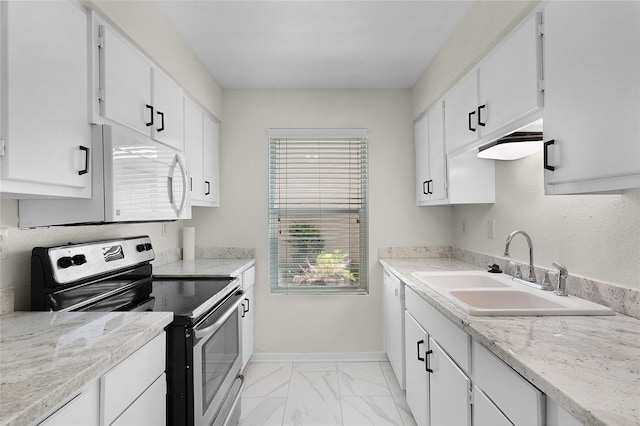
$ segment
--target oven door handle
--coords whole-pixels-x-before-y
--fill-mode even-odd
[[[214,323],[204,328],[195,328],[194,331],[196,339],[200,339],[214,333],[221,328],[224,323],[238,308],[244,299],[243,298],[244,293],[242,291],[238,291],[233,297],[236,297],[237,299]]]

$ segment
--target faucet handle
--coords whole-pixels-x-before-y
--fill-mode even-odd
[[[567,269],[563,265],[559,263],[554,261],[552,265],[558,269],[558,285],[555,294],[559,296],[567,296],[566,285],[566,280],[569,274]]]
[[[554,289],[549,276],[549,272],[548,270],[544,270],[544,275],[541,284],[541,290],[548,291],[553,291]]]
[[[519,264],[517,263],[515,263],[515,267],[514,278],[521,279],[523,278],[521,268]]]

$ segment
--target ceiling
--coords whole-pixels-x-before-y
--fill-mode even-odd
[[[156,0],[159,10],[193,50],[224,89],[338,88],[411,88],[470,8],[472,1],[395,0],[391,1],[375,0],[357,1],[335,0],[291,0],[287,1]]]

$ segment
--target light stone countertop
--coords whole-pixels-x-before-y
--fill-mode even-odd
[[[411,273],[417,271],[459,271],[484,269],[458,260],[431,258],[401,259],[380,259],[380,263],[389,269],[405,283],[452,321],[481,343],[585,425],[640,425],[640,320],[617,313],[613,316],[539,316],[485,317],[468,315],[447,300],[412,277]]]
[[[152,272],[154,278],[173,278],[177,277],[188,278],[220,278],[235,277],[239,276],[242,272],[255,264],[255,259],[249,259],[213,258],[210,259],[181,260],[154,267]]]
[[[7,426],[30,424],[40,419],[52,409],[70,398],[84,385],[101,376],[160,333],[173,319],[173,314],[168,312],[111,312],[107,313],[85,312],[16,312],[0,316],[0,425]]]

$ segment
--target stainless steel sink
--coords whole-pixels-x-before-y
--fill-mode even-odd
[[[571,296],[562,297],[556,295],[552,292],[535,289],[514,281],[508,276],[500,274],[491,274],[477,270],[476,272],[415,272],[411,275],[425,285],[438,293],[471,315],[486,316],[526,316],[549,315],[615,315],[614,311],[609,308],[586,300]]]

